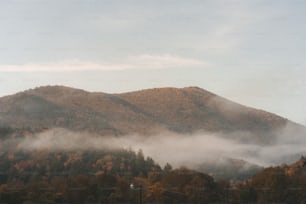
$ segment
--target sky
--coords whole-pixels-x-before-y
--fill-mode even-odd
[[[7,0],[1,0],[0,5],[0,96],[11,94],[28,89],[48,85],[63,85],[93,91],[117,93],[156,87],[176,87],[197,86],[245,105],[272,112],[302,124],[306,125],[306,40],[306,2],[301,0],[155,0]]]

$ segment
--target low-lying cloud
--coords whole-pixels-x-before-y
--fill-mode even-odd
[[[208,133],[201,133],[190,135],[181,135],[169,133],[151,136],[139,136],[135,135],[118,137],[102,136],[85,133],[74,132],[58,128],[49,130],[36,135],[20,139],[10,139],[2,142],[1,149],[14,147],[18,150],[28,151],[37,150],[60,151],[87,150],[94,150],[117,149],[122,148],[136,150],[142,149],[145,155],[151,157],[163,166],[168,162],[176,167],[183,166],[193,167],[205,163],[210,163],[225,158],[231,158],[244,160],[251,163],[263,166],[277,165],[286,162],[292,162],[298,159],[298,155],[306,154],[306,138],[303,136],[297,137],[291,143],[285,135],[280,135],[275,144],[267,145],[263,145],[251,143],[240,142],[236,140],[228,139],[223,135]]]

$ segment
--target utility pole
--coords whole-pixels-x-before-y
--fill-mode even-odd
[[[139,204],[142,204],[142,194],[143,186],[140,184],[136,184],[132,183],[131,182],[130,187],[132,190],[136,190],[137,191],[138,189],[139,193],[139,199],[138,197]]]
[[[139,204],[142,204],[142,186],[140,183],[139,188]]]

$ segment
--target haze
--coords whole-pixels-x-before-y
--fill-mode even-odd
[[[1,142],[1,149],[13,149],[27,151],[73,151],[80,150],[84,151],[89,150],[114,150],[122,148],[137,151],[141,149],[146,156],[150,156],[160,164],[165,165],[168,161],[175,167],[183,167],[181,166],[195,167],[200,164],[219,162],[229,158],[243,160],[255,164],[267,167],[273,165],[279,165],[286,162],[289,163],[297,160],[302,155],[306,153],[305,144],[306,146],[306,139],[303,135],[297,136],[290,142],[288,142],[289,138],[292,133],[287,130],[282,130],[275,141],[267,146],[263,140],[261,144],[257,144],[251,141],[247,142],[233,137],[230,135],[222,135],[215,133],[199,133],[191,135],[180,135],[168,132],[163,133],[149,137],[137,136],[108,137],[104,136],[94,135],[87,133],[74,132],[64,129],[56,128],[36,135],[27,137],[22,139],[9,139]]]

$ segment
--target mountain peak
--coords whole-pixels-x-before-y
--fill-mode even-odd
[[[50,86],[50,85],[48,86],[43,86],[37,87],[33,89],[30,89],[24,92],[31,93],[39,93],[47,95],[51,94],[51,95],[56,93],[56,94],[60,93],[71,92],[87,92],[81,89],[74,88],[60,85],[56,85]]]

